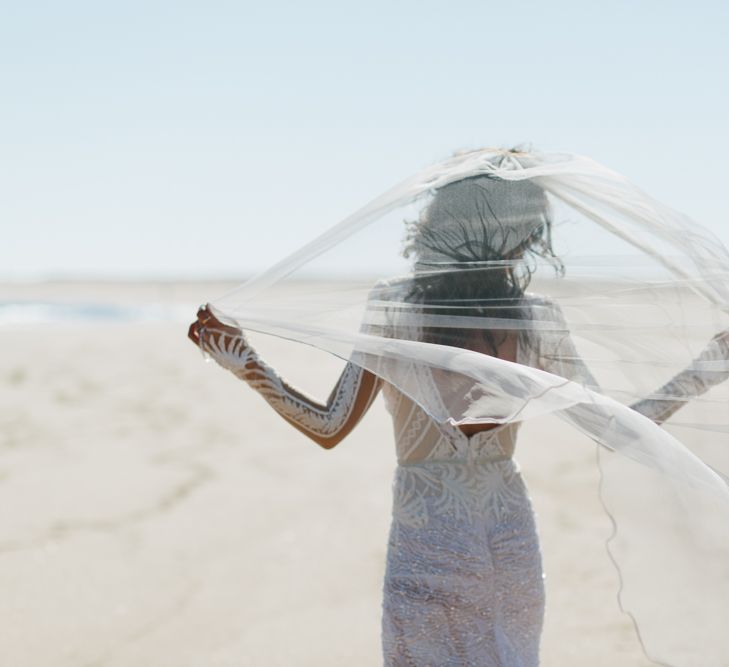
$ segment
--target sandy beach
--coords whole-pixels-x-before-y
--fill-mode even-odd
[[[324,451],[287,425],[248,387],[201,356],[186,338],[185,311],[193,319],[197,304],[223,293],[225,284],[28,284],[0,286],[0,301],[64,304],[83,302],[122,306],[147,304],[164,310],[165,318],[7,323],[0,328],[0,581],[0,664],[15,667],[192,667],[381,665],[379,638],[381,591],[395,461],[391,425],[380,398],[355,432],[333,451]],[[620,613],[616,600],[618,580],[603,545],[612,528],[598,501],[594,445],[557,420],[549,417],[524,425],[517,454],[534,501],[544,550],[548,606],[542,653],[544,666],[638,666],[651,664],[643,657],[629,618]],[[268,341],[265,358],[288,371],[291,381],[319,396],[327,395],[341,362],[283,342]],[[321,374],[309,378],[314,355]]]

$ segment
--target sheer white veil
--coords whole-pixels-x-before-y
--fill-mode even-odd
[[[727,664],[729,638],[725,628],[729,609],[729,400],[727,344],[713,336],[729,328],[729,252],[715,236],[686,216],[653,199],[618,174],[582,156],[484,148],[455,155],[406,179],[286,258],[213,303],[215,311],[246,329],[310,345],[368,368],[412,398],[434,419],[454,424],[520,422],[555,413],[598,443],[602,501],[616,528],[608,547],[621,579],[620,604],[633,617],[647,656],[660,664],[716,666]],[[527,362],[513,363],[488,354],[488,346],[504,332],[517,332],[531,352]],[[430,368],[438,386],[435,393],[420,380],[419,369]],[[471,344],[486,331],[484,346]]]

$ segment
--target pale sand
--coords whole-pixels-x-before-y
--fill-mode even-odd
[[[390,484],[395,461],[390,423],[380,399],[354,433],[336,449],[326,453],[287,425],[250,389],[200,356],[186,338],[182,323],[77,324],[0,327],[0,591],[0,664],[12,667],[181,667],[263,665],[380,665],[379,633],[381,590],[391,497]],[[551,417],[523,427],[518,456],[535,502],[546,561],[549,606],[543,645],[543,665],[637,666],[651,664],[643,658],[629,620],[616,608],[617,579],[603,546],[611,527],[597,500],[594,446]],[[225,286],[16,285],[0,287],[0,298],[189,302],[191,319],[197,302],[218,295]],[[339,362],[324,357],[321,377],[307,377],[315,351],[275,342],[267,345],[267,359],[321,397],[328,392]]]

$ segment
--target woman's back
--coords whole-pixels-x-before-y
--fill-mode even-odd
[[[448,404],[448,396],[453,396],[456,391],[464,392],[463,377],[423,363],[399,360],[393,363],[397,366],[396,376],[412,375],[411,385],[418,387],[418,402],[387,380],[388,370],[383,373],[385,379],[382,390],[386,406],[392,417],[398,462],[406,464],[433,461],[466,461],[478,459],[491,460],[512,458],[519,421],[470,424],[454,424],[455,420],[445,421],[435,419],[423,405],[432,407],[438,415],[451,415],[455,413]],[[555,371],[554,364],[549,364],[549,358],[561,358],[559,354],[548,354],[568,335],[560,312],[552,302],[535,294],[525,294],[520,305],[529,314],[520,330],[507,332],[503,337],[494,355],[502,360],[542,369]],[[406,317],[402,318],[401,305],[410,285],[407,277],[379,281],[373,293],[386,296],[397,306],[389,307],[382,300],[378,302],[384,313],[384,326],[373,332],[378,335],[417,340],[422,339],[422,328],[418,322],[420,316],[417,309],[408,307]],[[485,345],[475,343],[470,349],[489,355]],[[479,338],[475,329],[470,337],[476,342]],[[461,385],[454,391],[454,384]]]

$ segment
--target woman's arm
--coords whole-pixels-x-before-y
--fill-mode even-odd
[[[198,314],[198,320],[190,326],[188,337],[212,357],[218,364],[232,372],[261,394],[266,401],[289,423],[325,449],[332,448],[347,436],[368,410],[381,386],[380,380],[376,375],[349,361],[326,402],[321,403],[290,385],[253,350],[240,329],[223,324],[206,308],[201,308]]]
[[[721,332],[712,339],[697,358],[658,390],[648,397],[629,406],[659,424],[666,420],[690,400],[705,393],[714,386],[729,378],[729,371],[725,363],[729,360],[729,332]]]

